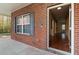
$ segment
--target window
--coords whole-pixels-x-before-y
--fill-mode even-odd
[[[18,34],[21,34],[32,35],[34,31],[34,20],[32,19],[34,19],[32,14],[31,13],[27,13],[29,14],[26,14],[19,16],[16,17],[16,27],[15,25],[16,29],[16,33]]]
[[[65,24],[62,24],[62,30],[65,30]]]

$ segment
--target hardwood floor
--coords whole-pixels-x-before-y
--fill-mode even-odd
[[[68,37],[66,36],[65,35],[65,39],[63,39],[61,33],[57,33],[53,36],[50,35],[49,46],[53,48],[54,48],[65,51],[69,52],[70,50],[69,46],[70,46]]]

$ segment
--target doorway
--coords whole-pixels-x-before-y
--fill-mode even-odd
[[[59,5],[50,7],[49,9],[48,7],[48,16],[49,14],[48,18],[48,20],[49,18],[48,23],[49,21],[47,29],[49,29],[48,31],[48,35],[47,33],[48,37],[49,38],[47,38],[49,43],[48,44],[48,48],[52,48],[53,50],[53,48],[58,50],[66,52],[71,53],[71,28],[70,30],[71,26],[71,4],[61,4]]]

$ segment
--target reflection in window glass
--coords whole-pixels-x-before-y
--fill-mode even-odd
[[[21,34],[26,34],[31,35],[33,31],[33,26],[34,28],[33,24],[34,26],[33,21],[33,20],[32,16],[33,18],[32,14],[29,13],[29,14],[22,15],[17,17],[16,20],[16,28],[17,32],[16,30],[17,34],[19,32]]]
[[[18,25],[22,25],[22,16],[18,16],[20,17],[17,17],[17,23]]]
[[[17,25],[17,32],[22,32],[22,25]]]
[[[31,31],[31,26],[29,25],[23,25],[23,33],[30,33]]]
[[[30,23],[30,15],[24,15],[23,18],[23,25],[29,25]]]

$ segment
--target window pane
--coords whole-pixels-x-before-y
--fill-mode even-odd
[[[16,18],[16,30],[17,32],[22,33],[22,23],[23,21],[22,16],[20,16]]]
[[[21,16],[17,17],[17,21],[16,19],[17,23],[17,24],[22,25],[23,20]]]
[[[21,34],[22,30],[22,25],[17,25],[17,32],[20,32]]]
[[[23,18],[23,25],[29,25],[30,23],[30,15],[28,14],[29,15],[24,15]]]
[[[23,25],[23,33],[29,33],[30,35],[31,31],[31,26],[29,25]]]

